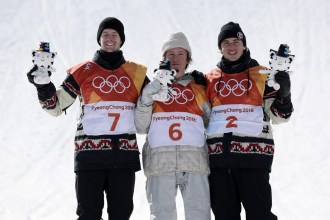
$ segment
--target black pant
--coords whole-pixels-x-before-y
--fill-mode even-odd
[[[128,220],[132,214],[133,208],[133,197],[135,181],[135,171],[130,169],[114,169],[110,170],[86,170],[76,172],[76,193],[78,205],[76,213],[79,217],[78,220],[100,220],[102,216],[102,211],[104,204],[104,192],[105,190],[108,206],[108,210],[109,220]]]
[[[240,168],[234,169],[214,168],[216,169],[211,169],[210,178],[211,208],[215,216],[215,220],[240,220],[241,204],[242,203],[245,210],[247,220],[277,220],[277,217],[271,212],[272,202],[271,187],[269,183],[269,171],[266,169],[244,169]]]

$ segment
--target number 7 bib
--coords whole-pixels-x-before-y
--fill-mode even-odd
[[[134,111],[135,107],[133,103],[128,102],[114,101],[105,101],[92,104],[88,104],[84,105],[84,114],[82,120],[83,127],[85,134],[90,135],[108,135],[128,133],[133,132],[137,132],[134,123]]]

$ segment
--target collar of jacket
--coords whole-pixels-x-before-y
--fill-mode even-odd
[[[229,74],[234,73],[242,72],[251,67],[253,67],[259,65],[257,61],[253,59],[251,59],[250,55],[250,51],[247,49],[246,49],[242,56],[236,61],[229,61],[224,58],[224,55],[221,60],[217,65],[218,69],[219,68],[224,72]]]
[[[99,50],[94,54],[93,61],[99,65],[103,68],[109,70],[114,70],[118,68],[123,64],[125,63],[125,59],[124,58],[123,53],[120,49],[120,51],[112,52],[107,52],[103,50]]]
[[[175,78],[173,82],[179,84],[183,86],[187,86],[190,82],[194,80],[194,79],[190,74],[186,73],[183,77],[176,79]]]

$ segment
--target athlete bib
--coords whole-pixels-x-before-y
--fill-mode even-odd
[[[210,122],[207,130],[207,134],[210,135],[218,133],[224,133],[233,132],[245,134],[250,135],[258,135],[262,132],[263,126],[263,110],[261,106],[256,106],[240,104],[234,104],[230,105],[224,105],[213,107],[210,119]]]
[[[205,131],[203,121],[201,117],[197,115],[185,112],[160,112],[152,114],[152,119],[149,131],[148,136],[149,143],[151,147],[167,146],[176,145],[188,145],[200,147],[203,147],[205,143]]]
[[[146,75],[146,69],[144,66],[136,64],[132,62],[126,61],[122,66],[115,70],[107,70],[92,62],[86,61],[68,70],[73,76],[80,87],[81,93],[83,100],[83,114],[82,123],[85,134],[90,135],[109,135],[136,132],[136,129],[134,123],[134,114],[135,104],[137,100]]]
[[[210,76],[216,76],[215,78],[209,81],[208,88],[208,96],[213,107],[207,132],[208,135],[223,133],[234,132],[249,135],[257,136],[262,132],[263,124],[263,110],[262,106],[265,83],[267,76],[259,73],[259,70],[264,67],[258,66],[239,73],[229,74],[221,72],[217,67]]]
[[[136,132],[134,121],[134,111],[135,107],[133,103],[128,102],[116,101],[105,101],[97,103],[89,104],[84,105],[84,115],[82,119],[82,122],[85,134],[90,135],[109,135]]]

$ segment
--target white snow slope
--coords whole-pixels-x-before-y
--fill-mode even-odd
[[[32,67],[31,51],[38,48],[40,41],[49,41],[51,50],[58,53],[54,66],[56,70],[51,79],[58,87],[66,76],[66,69],[85,60],[92,58],[94,53],[99,47],[96,41],[97,26],[104,17],[113,16],[119,18],[125,25],[126,42],[122,48],[125,58],[144,64],[149,68],[148,75],[151,76],[161,57],[161,43],[165,36],[174,31],[182,31],[188,36],[192,49],[194,63],[189,68],[206,72],[215,66],[221,56],[217,48],[217,36],[222,25],[230,21],[238,22],[247,36],[247,45],[251,51],[251,56],[267,67],[269,49],[277,50],[280,43],[287,43],[296,58],[291,68],[295,72],[292,76],[292,95],[295,111],[290,122],[285,124],[274,126],[275,133],[276,151],[271,178],[273,193],[273,211],[280,219],[327,220],[330,215],[330,163],[329,154],[330,130],[328,117],[330,92],[326,90],[330,74],[325,64],[330,64],[329,48],[330,24],[330,2],[326,0],[306,0],[302,1],[286,0],[240,0],[232,1],[210,0],[92,0],[31,0],[27,1],[15,0],[0,0],[1,28],[0,43],[0,77],[2,85],[0,89],[0,115],[1,119],[0,136],[0,220],[42,220],[77,219],[74,184],[73,159],[73,142],[78,106],[78,101],[68,110],[67,114],[56,118],[49,115],[40,108],[35,88],[27,81],[26,72]],[[134,200],[136,206],[130,219],[137,220],[149,219],[149,209],[145,194],[145,178],[141,170],[137,175]],[[178,205],[179,219],[184,219],[180,192],[178,195]],[[144,137],[139,135],[139,145],[141,150]],[[107,219],[105,210],[102,218]]]

